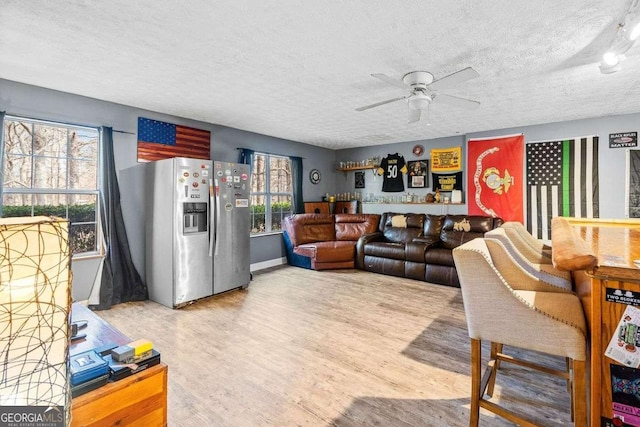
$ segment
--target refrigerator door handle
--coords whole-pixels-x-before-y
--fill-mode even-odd
[[[213,248],[215,237],[215,232],[216,232],[214,224],[212,224],[212,221],[209,221],[209,247],[208,256],[211,257],[213,256]],[[210,199],[209,201],[210,205],[209,212],[210,218],[213,218],[212,210],[215,209],[214,204],[215,203],[214,194],[215,188],[214,190],[213,180],[209,179],[209,187]]]
[[[215,246],[214,255],[217,256],[218,254],[218,241],[217,230],[219,226],[220,222],[220,212],[221,208],[220,203],[220,197],[219,192],[220,192],[218,184],[218,180],[216,178],[215,183],[215,222],[214,227],[216,231],[215,236],[214,234]]]

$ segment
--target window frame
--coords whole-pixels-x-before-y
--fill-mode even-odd
[[[276,158],[285,159],[289,164],[289,168],[292,173],[292,162],[290,157],[285,155],[272,154],[263,152],[255,151],[252,157],[252,171],[255,171],[256,156],[261,156],[265,157],[265,191],[253,191],[254,185],[253,180],[256,174],[252,173],[251,180],[251,185],[250,198],[253,199],[255,195],[264,197],[265,203],[265,211],[264,216],[265,230],[261,232],[253,232],[249,230],[251,237],[282,233],[282,229],[278,230],[272,230],[273,220],[271,205],[272,197],[281,197],[279,196],[289,197],[290,201],[290,213],[282,217],[282,219],[289,215],[293,214],[293,209],[294,191],[293,187],[294,183],[292,174],[290,174],[290,181],[289,185],[291,192],[271,192],[271,162],[272,158]],[[253,224],[254,214],[252,211],[251,216],[251,224]]]
[[[104,243],[100,212],[101,206],[100,199],[102,160],[101,159],[102,135],[100,128],[96,127],[59,122],[14,115],[6,114],[2,123],[0,139],[2,143],[0,147],[0,216],[4,207],[3,199],[5,194],[16,195],[28,195],[32,196],[43,195],[62,195],[66,197],[66,201],[64,205],[65,213],[65,219],[69,219],[69,229],[71,235],[71,226],[95,225],[95,232],[96,246],[94,250],[75,253],[71,254],[73,259],[89,258],[103,255]],[[35,160],[41,158],[53,158],[49,155],[35,155],[35,125],[40,125],[67,129],[66,153],[64,157],[60,156],[59,159],[65,159],[66,179],[66,188],[50,188],[34,187],[34,180]],[[31,164],[30,176],[31,180],[31,186],[22,188],[5,187],[4,176],[4,166],[7,154],[5,137],[5,127],[7,122],[22,122],[30,124],[32,130],[31,153],[22,157],[30,158]],[[70,188],[69,177],[69,161],[80,159],[70,155],[71,131],[83,130],[97,133],[97,140],[94,160],[96,165],[96,189],[76,189]],[[69,218],[69,196],[95,196],[95,221],[72,222]],[[32,197],[30,214],[34,217],[34,210],[37,205]]]

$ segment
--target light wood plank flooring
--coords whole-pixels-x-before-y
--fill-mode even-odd
[[[258,272],[248,289],[205,299],[176,311],[149,301],[121,304],[97,313],[132,339],[150,339],[169,368],[168,417],[171,426],[468,426],[470,387],[470,347],[459,289],[354,270],[314,271],[284,266]],[[571,425],[566,384],[558,379],[506,364],[498,376],[495,398],[500,403],[530,414],[543,426]],[[512,424],[482,410],[480,426],[508,426]],[[564,360],[532,353],[532,358],[562,369]],[[488,347],[483,347],[484,356],[488,354]]]

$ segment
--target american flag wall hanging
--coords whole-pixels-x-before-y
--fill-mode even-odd
[[[551,239],[551,219],[556,216],[586,218],[599,218],[598,135],[554,141],[532,142],[526,144],[526,170],[527,176],[526,193],[528,209],[526,216],[528,230],[539,239]]]
[[[208,131],[168,123],[140,117],[138,119],[138,138],[137,153],[138,161],[152,161],[176,157],[182,157],[203,159],[210,160],[210,132]]]

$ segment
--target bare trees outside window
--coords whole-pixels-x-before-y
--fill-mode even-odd
[[[271,155],[255,152],[253,160],[253,167],[251,181],[251,234],[256,234],[280,231],[282,220],[292,214],[292,200],[293,190],[291,168],[291,160],[287,157]]]
[[[99,133],[96,128],[87,128],[6,116],[4,123],[4,149],[2,161],[2,205],[1,212],[3,217],[46,215],[68,218],[70,222],[69,235],[71,251],[75,256],[98,253],[98,167]]]

